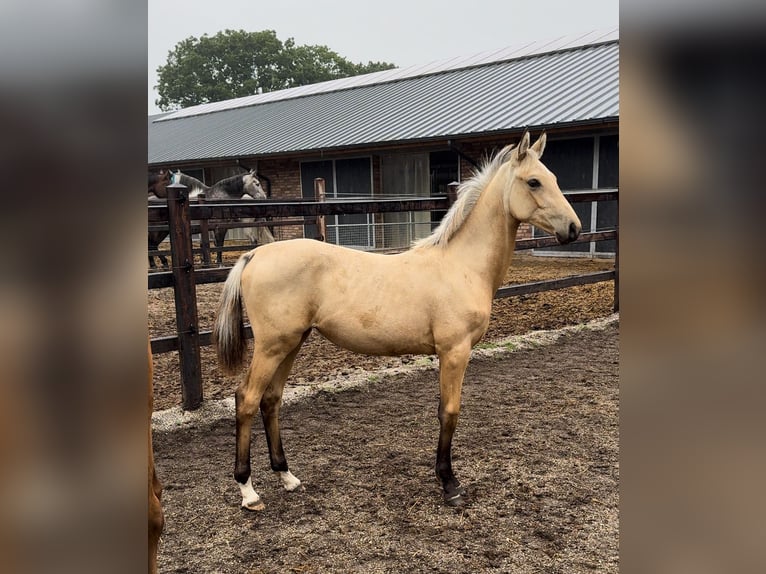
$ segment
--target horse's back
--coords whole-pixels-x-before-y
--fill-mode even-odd
[[[407,265],[403,263],[402,255],[388,255],[367,252],[310,239],[301,238],[281,241],[261,246],[251,252],[252,258],[243,275],[243,283],[264,281],[269,282],[298,281],[307,276],[313,276],[313,288],[328,280],[366,283],[368,278],[379,283],[381,277],[390,277],[398,268],[400,273],[406,271]]]
[[[434,275],[428,272],[428,261],[416,261],[408,254],[391,255],[375,254],[328,244],[310,239],[296,239],[262,246],[252,252],[252,258],[243,272],[242,285],[246,309],[257,336],[265,337],[269,332],[278,337],[287,332],[294,337],[313,327],[337,344],[358,352],[391,355],[419,352],[432,352],[431,319],[434,309],[428,293],[435,281],[422,279]]]
[[[261,289],[277,289],[281,292],[294,291],[302,286],[309,288],[316,288],[316,284],[322,277],[342,269],[357,260],[361,252],[311,239],[300,238],[265,244],[250,252],[251,259],[243,272],[242,282],[245,292],[250,287]]]

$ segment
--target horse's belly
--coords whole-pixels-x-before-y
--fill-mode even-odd
[[[317,330],[321,333],[328,339],[337,345],[356,353],[373,355],[396,356],[410,354],[433,354],[434,350],[433,345],[400,340],[385,340],[378,337],[371,337],[358,333],[354,334],[350,333],[326,332],[318,328]]]
[[[386,321],[368,322],[362,316],[351,319],[347,318],[340,320],[326,320],[314,326],[324,336],[335,344],[354,352],[365,354],[394,356],[408,354],[430,354],[434,352],[433,338],[428,330]]]

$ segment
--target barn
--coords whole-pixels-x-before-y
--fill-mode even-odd
[[[619,32],[615,29],[527,44],[419,65],[195,106],[149,117],[148,138],[148,167],[179,169],[209,184],[247,169],[255,169],[268,194],[274,199],[314,198],[314,178],[325,178],[328,198],[446,196],[449,183],[467,178],[487,154],[517,140],[526,128],[535,135],[544,129],[549,137],[543,161],[558,177],[560,187],[566,195],[618,188],[619,104]],[[442,214],[422,212],[342,215],[327,217],[327,241],[366,250],[400,248],[429,233]],[[575,203],[585,232],[614,228],[617,222],[617,201]],[[611,256],[615,250],[614,240],[535,250],[558,255]],[[314,235],[310,224],[275,228],[277,239]],[[535,235],[536,229],[520,229],[520,237]]]

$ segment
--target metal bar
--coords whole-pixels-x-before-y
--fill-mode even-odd
[[[553,236],[545,236],[543,237],[517,240],[515,244],[515,250],[522,250],[556,246],[560,244],[558,240]],[[616,237],[616,230],[605,230],[597,232],[583,233],[574,241],[567,245],[578,243],[591,242],[613,239]]]
[[[198,335],[199,327],[197,313],[195,279],[190,228],[190,219],[187,188],[180,184],[172,184],[166,187],[168,194],[168,208],[172,261],[172,274],[174,287],[178,344],[182,383],[182,408],[187,411],[199,408],[202,402],[202,384],[200,351]]]
[[[442,197],[433,198],[409,199],[343,200],[345,201],[328,200],[324,202],[308,202],[304,201],[299,203],[283,202],[278,203],[268,202],[259,203],[238,201],[234,203],[216,201],[202,205],[190,205],[191,218],[195,220],[208,218],[225,219],[236,219],[246,217],[258,218],[263,217],[275,217],[279,218],[309,216],[416,211],[445,210],[449,207],[447,198]]]
[[[566,199],[571,203],[601,201],[618,200],[618,191],[594,191],[592,192],[565,194]]]
[[[499,288],[495,294],[494,298],[502,298],[545,291],[565,288],[573,286],[582,285],[611,280],[615,276],[615,271],[603,271],[593,273],[574,276],[558,279],[526,283]]]
[[[325,202],[314,202],[302,200],[283,200],[276,202],[269,200],[244,201],[240,200],[218,200],[214,203],[199,205],[192,202],[190,206],[192,219],[240,217],[293,217],[327,215],[335,215],[347,213],[377,213],[405,211],[447,210],[450,205],[449,198],[441,196],[426,198],[392,199],[369,199],[347,200],[331,199]],[[572,203],[587,201],[605,201],[618,199],[618,191],[598,191],[592,192],[566,194],[567,199]],[[168,220],[168,206],[160,204],[148,206],[148,222],[153,223],[162,223]]]

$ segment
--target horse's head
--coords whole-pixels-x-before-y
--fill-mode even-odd
[[[263,189],[259,180],[255,175],[254,169],[242,176],[243,186],[243,194],[249,195],[256,199],[265,199],[267,196]]]
[[[506,208],[515,219],[532,224],[554,235],[562,245],[576,240],[581,230],[581,222],[570,204],[563,195],[557,183],[556,177],[540,160],[545,147],[546,137],[544,133],[531,147],[529,133],[525,132],[519,145],[510,154],[510,183],[508,191],[505,196]]]
[[[166,186],[170,184],[170,175],[169,171],[164,169],[157,172],[149,173],[148,178],[148,191],[149,195],[153,195],[159,198],[167,198]]]

